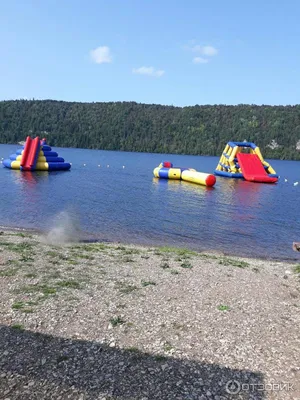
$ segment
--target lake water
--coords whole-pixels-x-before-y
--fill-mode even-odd
[[[73,165],[70,172],[27,172],[15,171],[0,167],[0,223],[1,227],[24,228],[45,231],[49,231],[58,220],[78,221],[82,239],[96,239],[140,244],[180,246],[198,250],[214,250],[234,254],[282,259],[299,259],[298,254],[292,250],[292,241],[300,241],[300,162],[272,160],[271,164],[281,178],[277,184],[261,184],[226,178],[217,177],[217,183],[213,189],[185,182],[177,181],[158,180],[153,177],[153,170],[162,160],[170,160],[176,166],[192,167],[202,172],[213,172],[218,162],[219,157],[209,157],[154,154],[74,149],[52,148]],[[12,145],[0,145],[0,158],[7,158],[21,146]],[[298,187],[292,184],[299,180]]]

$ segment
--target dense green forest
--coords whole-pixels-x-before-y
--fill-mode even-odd
[[[84,103],[44,100],[17,100],[0,102],[0,143],[16,143],[25,139],[27,135],[46,137],[50,145],[55,146],[113,150],[149,152],[206,155],[220,155],[228,141],[241,141],[245,140],[255,142],[261,149],[265,158],[300,159],[300,105],[292,106],[273,106],[239,105],[235,106],[213,105],[182,107],[140,104],[133,102]]]

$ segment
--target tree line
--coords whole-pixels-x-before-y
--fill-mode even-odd
[[[220,155],[228,141],[251,141],[260,147],[265,158],[274,158],[300,160],[300,105],[291,106],[245,105],[228,106],[224,105],[210,105],[179,107],[129,102],[84,103],[47,100],[13,100],[15,101],[0,101],[0,143],[16,143],[24,140],[28,135],[45,137],[51,146],[111,150],[200,155]]]

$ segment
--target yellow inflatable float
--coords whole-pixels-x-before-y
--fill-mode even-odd
[[[215,175],[199,172],[194,169],[190,168],[174,167],[171,162],[166,161],[161,163],[160,165],[153,170],[153,173],[156,178],[182,180],[210,187],[214,186],[216,179]]]

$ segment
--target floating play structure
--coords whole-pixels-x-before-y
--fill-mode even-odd
[[[274,183],[278,181],[278,176],[275,171],[271,166],[271,165],[264,160],[258,146],[250,142],[228,142],[220,159],[217,167],[215,171],[215,175],[234,178],[242,178],[248,181],[268,183]]]
[[[49,171],[68,170],[71,168],[71,164],[66,162],[62,157],[58,157],[58,153],[53,151],[50,146],[48,146],[45,139],[40,140],[39,136],[33,139],[28,136],[24,145],[22,148],[16,151],[16,154],[12,154],[9,159],[4,160],[3,163],[4,167],[12,169],[27,171]]]
[[[172,163],[167,161],[168,162],[163,162],[157,167],[153,171],[154,177],[159,178],[177,180],[182,180],[206,186],[211,187],[215,184],[216,178],[214,175],[205,173],[199,172],[194,169],[190,168],[174,167]]]

